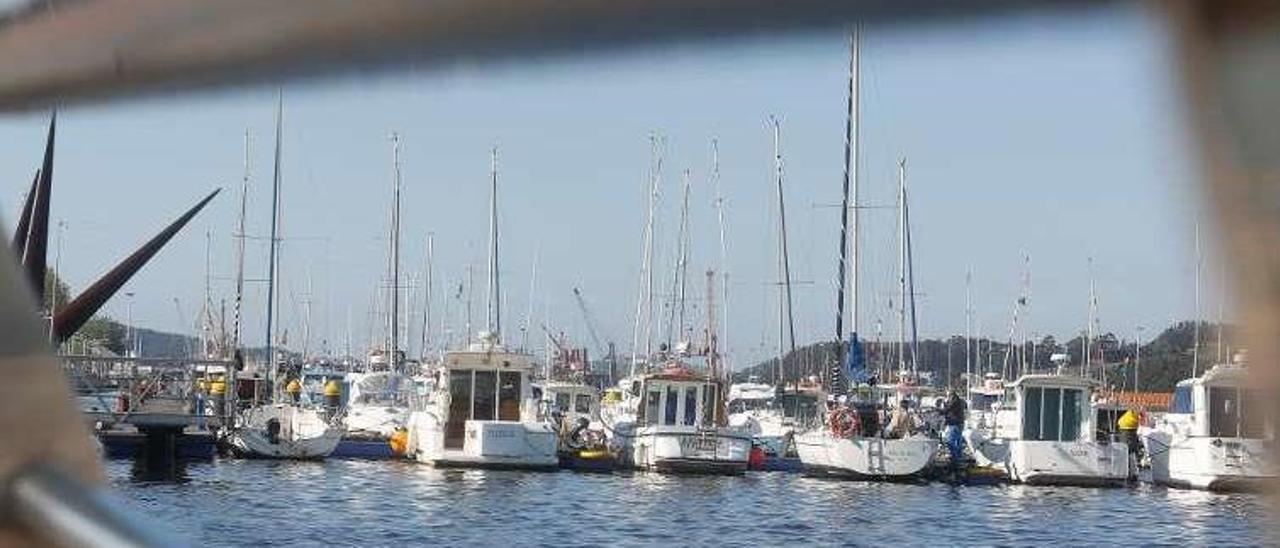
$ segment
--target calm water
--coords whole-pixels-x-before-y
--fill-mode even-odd
[[[520,546],[657,545],[777,545],[782,543],[912,545],[1160,543],[1165,544],[1275,544],[1266,537],[1269,511],[1264,499],[1255,495],[1223,495],[1148,487],[1109,489],[878,484],[807,478],[792,474],[752,473],[744,477],[673,477],[641,473],[612,475],[438,470],[414,463],[365,461],[281,462],[233,460],[187,465],[178,482],[141,479],[127,460],[107,464],[115,489],[143,513],[157,518],[197,545],[478,545],[511,544]]]

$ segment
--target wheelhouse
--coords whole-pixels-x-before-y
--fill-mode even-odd
[[[450,352],[441,366],[439,382],[448,387],[448,402],[445,432],[445,447],[450,450],[463,448],[467,421],[518,422],[522,420],[522,404],[532,394],[528,379],[532,368],[527,356],[508,352],[493,346],[486,349],[476,349],[474,344],[468,351]]]
[[[594,387],[581,384],[557,382],[552,381],[542,386],[542,400],[550,412],[557,412],[564,415],[572,415],[590,417],[598,416],[599,407],[599,397],[598,392]]]
[[[1194,435],[1225,438],[1260,439],[1273,437],[1273,430],[1264,407],[1265,395],[1262,390],[1250,387],[1244,367],[1231,365],[1220,365],[1211,369],[1200,378],[1184,380],[1176,386],[1169,414],[1193,415],[1196,426]]]
[[[1093,382],[1083,378],[1054,375],[1027,375],[1011,384],[1020,418],[1020,440],[1030,441],[1071,442],[1089,439],[1093,421],[1090,411],[1090,399],[1093,389]]]
[[[723,384],[686,370],[647,376],[639,381],[638,392],[643,398],[637,412],[637,423],[642,426],[684,426],[705,427],[724,426],[727,422],[722,403]]]

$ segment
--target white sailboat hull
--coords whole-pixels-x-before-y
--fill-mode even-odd
[[[383,439],[390,438],[397,428],[403,427],[408,423],[409,411],[406,407],[378,405],[354,405],[349,407],[344,420],[348,436],[368,437]]]
[[[1276,470],[1270,459],[1266,441],[1261,439],[1215,438],[1204,436],[1177,436],[1161,430],[1152,430],[1145,433],[1142,439],[1151,464],[1151,480],[1156,483],[1176,487],[1221,491],[1256,490],[1275,480]]]
[[[1010,479],[1019,483],[1046,485],[1078,485],[1082,486],[1117,485],[1125,483],[1129,477],[1129,462],[1127,445],[1123,443],[1072,442],[1009,440],[1009,456],[1006,466]]]
[[[333,452],[342,438],[343,430],[330,424],[317,410],[300,408],[286,404],[276,404],[254,408],[247,411],[242,420],[230,433],[229,440],[232,451],[240,456],[248,458],[305,459],[324,459]],[[280,426],[275,436],[271,434],[269,424],[274,421]]]
[[[623,466],[666,473],[739,474],[746,471],[752,443],[749,435],[725,428],[700,429],[694,426],[648,426],[632,429],[628,433],[615,432],[614,442]]]
[[[938,440],[926,437],[913,437],[898,439],[890,439],[855,437],[851,438],[834,436],[826,429],[799,434],[795,439],[796,449],[806,472],[845,476],[862,479],[905,480],[921,477],[926,473],[939,447]]]
[[[547,424],[540,422],[466,420],[460,447],[446,444],[445,424],[432,412],[411,412],[408,423],[408,454],[416,461],[440,467],[492,468],[509,469],[554,469],[558,467],[557,438],[555,431]]]

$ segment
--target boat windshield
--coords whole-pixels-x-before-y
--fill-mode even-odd
[[[1042,387],[1027,387],[1024,392],[1022,411],[1022,439],[1030,441],[1076,441],[1080,436],[1083,423],[1087,417],[1083,407],[1088,404],[1083,390],[1070,388]]]
[[[1267,423],[1263,409],[1263,395],[1260,390],[1231,387],[1208,387],[1209,403],[1209,435],[1213,437],[1230,437],[1259,439],[1267,436]]]
[[[993,410],[995,405],[1001,401],[1001,395],[997,394],[990,394],[974,392],[971,395],[970,408],[975,411],[989,411]]]
[[[752,411],[757,411],[768,410],[774,408],[774,402],[772,399],[756,398],[748,398],[746,399],[734,399],[729,402],[729,409],[730,413],[740,413]]]
[[[784,416],[803,424],[818,418],[819,414],[819,405],[817,396],[807,393],[785,393],[778,396],[776,400],[778,406],[782,409]]]

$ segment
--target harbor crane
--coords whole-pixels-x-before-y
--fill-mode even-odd
[[[609,384],[616,382],[616,353],[615,344],[611,341],[606,344],[603,343],[596,328],[596,322],[579,288],[574,286],[573,291],[577,305],[582,314],[585,325],[594,345],[604,351],[605,360],[609,367]]]

